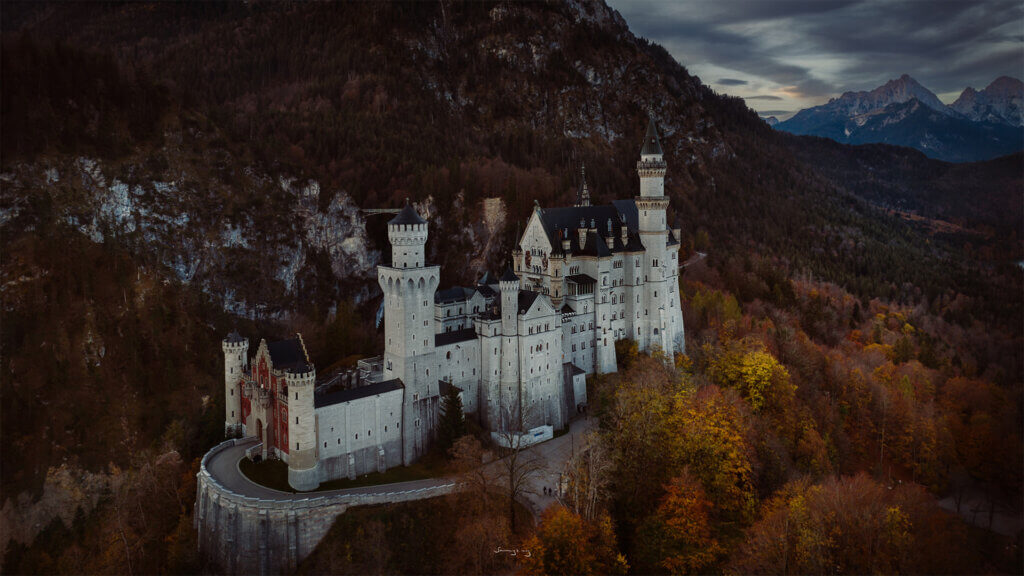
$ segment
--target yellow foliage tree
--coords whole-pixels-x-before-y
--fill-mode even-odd
[[[670,418],[669,444],[678,467],[687,467],[701,483],[710,499],[724,516],[731,520],[746,521],[751,517],[756,502],[749,454],[751,450],[744,437],[745,424],[742,413],[738,406],[739,400],[732,401],[717,387],[709,386],[697,391],[684,390],[675,396],[673,413]]]

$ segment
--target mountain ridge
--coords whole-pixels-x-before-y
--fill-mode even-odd
[[[956,162],[986,160],[1024,149],[1024,135],[1019,129],[1019,108],[1012,97],[1017,87],[1024,91],[1020,81],[1007,77],[998,78],[980,93],[968,87],[953,105],[944,105],[933,92],[905,74],[871,91],[847,92],[823,105],[802,110],[787,120],[773,125],[775,129],[791,133],[826,137],[846,144],[886,143],[912,147],[934,158]]]

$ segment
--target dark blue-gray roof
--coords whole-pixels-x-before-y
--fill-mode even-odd
[[[224,341],[231,343],[240,343],[245,342],[245,338],[242,337],[236,330],[232,330],[232,332],[228,334]]]
[[[662,155],[663,153],[659,140],[657,131],[653,117],[651,116],[644,139],[644,143],[640,153],[643,155]]]
[[[388,222],[389,225],[402,225],[425,224],[426,222],[416,211],[411,204],[406,204],[405,206],[399,214]]]
[[[537,292],[526,290],[520,290],[518,293],[518,303],[519,313],[522,314],[527,312],[540,294]]]
[[[519,279],[514,272],[510,266],[499,280],[502,282],[507,282],[518,281]]]
[[[442,304],[469,300],[473,295],[475,290],[471,288],[459,287],[457,286],[436,292],[434,299],[436,304]]]
[[[309,360],[305,355],[304,349],[299,338],[293,338],[293,339],[274,342],[268,344],[268,350],[274,370],[286,370],[295,366],[301,362],[308,364]]]
[[[390,380],[371,384],[350,389],[329,392],[315,397],[315,407],[318,408],[351,401],[392,391],[400,389],[404,387],[402,381],[398,378]]]

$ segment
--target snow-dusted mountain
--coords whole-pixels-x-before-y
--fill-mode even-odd
[[[980,93],[968,88],[953,107],[944,105],[934,93],[905,74],[871,91],[847,92],[823,105],[802,110],[788,120],[774,125],[776,129],[796,134],[822,136],[847,144],[886,143],[915,148],[934,158],[956,162],[984,160],[1008,154],[1024,148],[1024,132],[1020,131],[1020,81],[1005,77],[1001,78]]]
[[[950,108],[974,121],[982,121],[1006,124],[1013,126],[1024,126],[1024,82],[1013,77],[1001,76],[980,92],[971,87],[966,88]]]

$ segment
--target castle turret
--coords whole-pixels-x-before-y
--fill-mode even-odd
[[[638,213],[638,226],[642,243],[646,249],[645,260],[642,267],[644,279],[641,303],[643,314],[640,319],[638,344],[642,350],[649,350],[653,347],[661,348],[671,357],[673,352],[683,350],[683,336],[682,316],[679,304],[677,263],[674,258],[675,250],[668,247],[669,235],[666,212],[670,201],[664,195],[664,181],[667,168],[654,120],[650,118],[637,166],[637,170],[640,181],[640,194],[635,200]]]
[[[518,429],[520,404],[519,367],[518,308],[520,280],[509,267],[499,281],[501,300],[501,322],[502,330],[499,404],[502,429]]]
[[[221,342],[225,360],[225,435],[231,437],[244,435],[244,423],[241,411],[241,403],[242,389],[240,384],[247,365],[248,340],[239,335],[237,331],[233,331]]]
[[[319,475],[316,442],[316,422],[314,396],[316,373],[314,367],[301,360],[286,373],[287,391],[288,445],[288,482],[292,488],[303,491],[314,490],[319,486]]]
[[[403,424],[403,464],[409,465],[425,452],[433,434],[439,395],[437,374],[431,375],[430,370],[435,364],[435,347],[433,323],[434,296],[439,280],[439,266],[425,266],[425,246],[428,236],[428,225],[408,202],[401,212],[388,223],[388,234],[392,247],[392,266],[378,266],[378,280],[385,296],[385,348],[383,374],[385,380],[400,379],[404,387]]]

